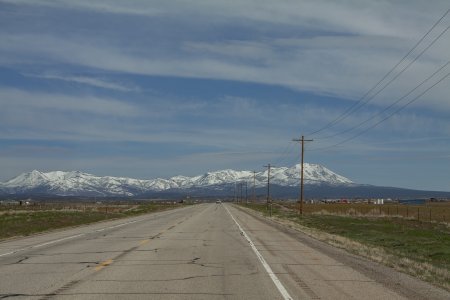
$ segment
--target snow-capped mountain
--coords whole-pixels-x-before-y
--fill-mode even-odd
[[[198,188],[216,188],[234,184],[238,182],[248,182],[253,185],[254,175],[253,171],[220,170],[193,177],[177,176],[167,179],[159,178],[147,180],[106,176],[102,177],[77,171],[68,172],[56,171],[44,173],[35,170],[20,175],[4,183],[0,183],[0,190],[5,194],[38,194],[68,196],[135,196],[151,192],[158,192],[170,190]],[[331,171],[323,166],[315,164],[304,164],[305,184],[314,185],[324,184],[333,185],[351,185],[352,181]],[[289,167],[271,168],[271,183],[281,186],[291,187],[299,185],[300,165]],[[260,188],[267,183],[267,170],[255,173],[255,185]]]

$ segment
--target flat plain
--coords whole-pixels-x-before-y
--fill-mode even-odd
[[[247,211],[235,205],[211,203],[180,207],[175,209],[108,221],[0,242],[0,296],[4,299],[173,299],[448,299],[448,292],[420,280],[316,240],[303,233]]]

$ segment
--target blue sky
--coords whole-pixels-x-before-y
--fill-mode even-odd
[[[292,138],[315,131],[336,118],[357,101],[404,56],[438,19],[450,8],[447,0],[419,1],[256,1],[94,1],[0,0],[0,180],[4,181],[22,172],[33,170],[79,170],[99,175],[127,176],[139,178],[167,177],[180,174],[191,175],[226,168],[259,170],[267,163],[288,167],[299,161],[299,145],[291,142]],[[445,32],[430,48],[400,76],[362,108],[334,126],[309,137],[315,140],[307,146],[306,161],[320,164],[359,183],[450,191],[450,79],[444,80],[403,110],[364,134],[341,145],[325,149],[347,139],[380,120],[424,90],[450,70],[448,65],[435,77],[388,111],[377,115],[450,60],[450,32]],[[450,25],[448,14],[417,49],[417,54]],[[374,116],[374,118],[358,130],[340,133]]]

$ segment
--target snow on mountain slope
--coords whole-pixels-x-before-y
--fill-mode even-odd
[[[66,172],[56,171],[44,173],[36,170],[22,174],[4,183],[0,183],[0,188],[4,193],[13,194],[37,193],[67,196],[133,196],[148,192],[155,192],[173,189],[185,189],[218,186],[247,181],[253,184],[253,171],[237,171],[229,169],[206,173],[202,175],[192,177],[182,176],[177,176],[167,179],[160,178],[148,180],[106,176],[102,177],[77,171]],[[322,166],[314,164],[305,164],[305,184],[316,184],[325,183],[335,185],[353,184],[350,180],[329,170]],[[299,184],[300,172],[300,165],[290,167],[271,168],[271,183],[283,186],[295,186]],[[255,173],[255,183],[258,187],[266,185],[267,180],[267,170]]]

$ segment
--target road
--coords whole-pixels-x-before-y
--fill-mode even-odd
[[[12,240],[0,242],[0,299],[265,299],[448,299],[450,294],[413,278],[348,254],[343,251],[314,240],[304,235],[248,213],[230,204],[213,204],[191,206],[132,218],[111,221]]]

